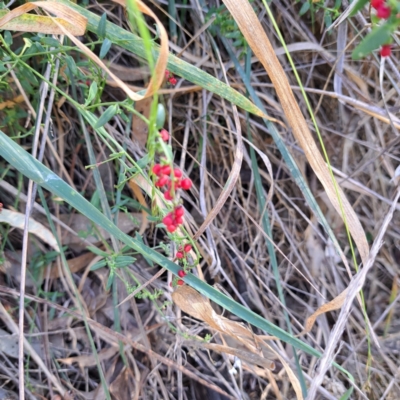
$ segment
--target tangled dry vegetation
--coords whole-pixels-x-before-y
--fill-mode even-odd
[[[301,381],[309,387],[320,371],[318,356],[297,350],[292,345],[262,336],[268,334],[240,319],[233,312],[206,300],[187,285],[171,289],[172,274],[139,253],[124,249],[122,243],[47,190],[45,196],[64,257],[60,257],[41,196],[35,196],[31,218],[37,225],[29,230],[24,318],[25,356],[23,360],[26,399],[288,399],[299,398]],[[193,236],[217,202],[238,159],[238,130],[242,132],[244,142],[240,172],[229,197],[196,243],[202,258],[193,274],[294,337],[304,330],[307,318],[321,306],[341,294],[356,273],[344,224],[321,183],[307,153],[290,127],[287,114],[262,63],[249,51],[242,36],[224,29],[232,23],[227,10],[212,12],[211,7],[220,7],[219,2],[175,1],[174,25],[166,0],[146,2],[168,31],[170,52],[231,86],[254,102],[257,95],[270,117],[279,121],[275,126],[338,241],[350,268],[346,268],[299,186],[296,173],[285,161],[268,127],[259,116],[234,109],[228,101],[177,75],[176,86],[164,82],[158,93],[167,113],[166,127],[171,134],[174,161],[195,184],[183,197],[188,233]],[[322,10],[299,16],[300,3],[285,0],[272,2],[272,10],[308,97],[338,184],[349,200],[371,246],[378,235],[396,193],[395,171],[399,163],[399,53],[396,48],[380,73],[381,61],[376,55],[355,63],[350,56],[359,32],[367,24],[361,14],[326,32]],[[76,107],[57,91],[53,104],[39,93],[40,79],[23,76],[25,70],[8,64],[6,73],[2,70],[1,129],[24,149],[31,151],[35,116],[41,100],[50,105],[51,130],[42,162],[100,209],[105,199],[120,230],[132,236],[140,234],[144,244],[165,255],[176,250],[156,215],[148,216],[154,206],[153,192],[135,180],[121,186],[122,169],[109,150],[105,142],[88,124],[83,125]],[[332,359],[354,377],[354,382],[332,365],[325,373],[314,399],[339,399],[352,387],[351,399],[400,399],[399,359],[400,355],[398,278],[400,261],[398,206],[386,229],[383,245],[367,273],[361,298],[355,299],[349,315],[341,315],[339,309],[320,314],[310,332],[299,338],[321,354],[331,345]],[[18,398],[18,318],[24,219],[29,181],[0,157],[1,229],[0,302],[0,399]],[[71,43],[64,42],[56,85],[82,105],[94,76],[103,87],[100,106],[92,110],[99,118],[108,105],[124,101],[127,94]],[[150,74],[146,63],[134,54],[113,43],[104,60],[112,72],[136,92],[146,87]],[[103,126],[137,162],[146,155],[147,126],[136,114],[131,124],[118,113]],[[251,2],[268,36],[316,143],[318,138],[292,68],[261,0]],[[88,1],[86,9],[129,31],[126,15],[120,3]],[[110,281],[110,267],[101,261],[118,248],[122,267]],[[42,54],[29,59],[30,66],[45,76],[48,58]],[[66,70],[70,56],[83,78],[72,87]],[[148,117],[152,98],[135,103],[136,111]],[[84,135],[90,135],[97,169],[85,168],[93,163]],[[250,92],[231,55],[237,57],[254,92]],[[24,43],[20,32],[12,32],[14,51]],[[79,38],[85,44],[99,40],[93,32]],[[335,338],[331,335],[339,318],[345,327]],[[147,20],[150,31],[156,35],[152,19]],[[101,41],[91,47],[98,55]],[[291,372],[299,377],[297,390]],[[363,259],[355,247],[357,264]]]

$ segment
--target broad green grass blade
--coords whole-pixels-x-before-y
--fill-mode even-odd
[[[96,224],[107,231],[116,238],[138,252],[176,275],[181,268],[165,257],[147,246],[140,240],[131,237],[124,233],[88,201],[63,180],[42,164],[1,131],[0,132],[0,155],[9,163],[21,173],[41,186],[61,198]],[[310,355],[320,357],[321,353],[250,310],[244,307],[199,279],[189,272],[184,281],[205,296],[245,321],[289,344],[293,345],[296,349],[301,350]],[[335,363],[333,364],[353,382],[354,378],[345,370]]]

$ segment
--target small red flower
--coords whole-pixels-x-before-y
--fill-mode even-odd
[[[155,186],[160,187],[161,187],[167,184],[169,179],[167,176],[162,176],[155,182]]]
[[[184,281],[180,279],[177,281],[177,285],[182,286],[184,283]]]
[[[177,82],[177,79],[173,76],[169,78],[168,81],[172,86],[175,86]]]
[[[185,271],[181,270],[178,271],[178,276],[181,278],[185,277],[186,275]]]
[[[184,252],[187,253],[191,251],[192,250],[192,246],[190,244],[186,244],[184,247]]]
[[[168,142],[170,136],[168,131],[165,129],[163,129],[159,132],[161,137],[164,142]]]
[[[170,175],[171,173],[171,167],[168,165],[164,165],[161,169],[161,174],[166,175]]]
[[[184,208],[181,206],[177,207],[174,211],[175,215],[175,217],[180,218],[178,217],[183,217],[184,213]]]
[[[164,193],[164,198],[169,201],[173,200],[173,198],[170,191],[169,190]]]
[[[371,7],[375,9],[377,9],[384,4],[385,0],[371,0]]]
[[[391,54],[391,45],[387,44],[388,45],[383,45],[381,48],[380,53],[381,57],[389,57]]]
[[[156,176],[160,176],[161,172],[161,168],[162,168],[160,164],[155,164],[152,169],[152,171]]]
[[[387,19],[390,17],[391,13],[391,8],[384,4],[381,4],[377,9],[377,14],[376,14],[378,18],[383,19]]]
[[[181,181],[181,188],[185,190],[189,190],[192,186],[192,181],[188,178],[186,178]]]
[[[181,178],[183,174],[181,170],[179,168],[175,168],[174,171],[174,176],[177,178]]]
[[[172,233],[176,231],[177,227],[176,225],[172,224],[170,225],[168,225],[167,228],[168,232]]]
[[[176,254],[176,258],[181,259],[185,258],[184,257],[184,254],[183,253],[178,251]]]

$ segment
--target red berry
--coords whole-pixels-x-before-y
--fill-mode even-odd
[[[167,226],[167,231],[171,233],[173,233],[177,228],[177,226],[173,224]]]
[[[181,170],[177,168],[175,168],[174,171],[174,176],[177,178],[181,178],[183,174]]]
[[[184,252],[187,253],[191,251],[192,250],[192,246],[190,244],[186,244],[184,247]]]
[[[381,4],[377,9],[377,17],[381,19],[387,19],[390,17],[391,13],[391,8],[384,4]]]
[[[181,279],[182,278],[185,276],[186,276],[186,275],[185,271],[181,270],[178,271],[178,275]]]
[[[155,164],[152,169],[152,171],[155,175],[159,176],[161,172],[161,168],[162,168],[160,164]]]
[[[180,218],[178,217],[183,217],[184,213],[184,208],[181,206],[177,207],[174,211],[175,217]]]
[[[164,198],[169,201],[173,200],[173,198],[170,191],[169,190],[164,193]]]
[[[164,186],[165,185],[168,183],[169,179],[167,176],[163,176],[161,177],[155,182],[155,186],[160,187]]]
[[[177,82],[177,79],[176,78],[172,76],[172,78],[171,76],[168,80],[171,85],[175,86]]]
[[[183,222],[183,218],[181,217],[177,217],[175,218],[175,222],[177,225],[181,225]]]
[[[160,132],[160,135],[163,141],[166,142],[168,141],[170,136],[168,131],[164,129],[163,128]]]
[[[170,74],[170,71],[166,70],[165,71],[165,78],[168,78]]]
[[[384,45],[381,47],[380,54],[383,57],[389,57],[391,54],[391,45],[387,44],[388,45]]]
[[[379,8],[383,4],[385,0],[371,0],[371,7],[375,9]]]
[[[177,285],[182,286],[184,283],[184,281],[180,279],[177,281]]]
[[[168,165],[164,165],[161,169],[161,173],[164,175],[170,175],[171,173],[171,167]]]
[[[164,217],[162,221],[166,226],[173,225],[174,221],[173,222],[173,217],[170,212],[169,214],[168,214]]]
[[[188,178],[186,178],[181,181],[181,188],[185,190],[189,190],[192,186],[192,181]]]
[[[176,258],[180,259],[184,258],[184,254],[183,253],[178,251],[176,254]]]

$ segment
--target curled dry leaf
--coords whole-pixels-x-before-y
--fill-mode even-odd
[[[217,314],[212,307],[209,299],[205,297],[188,285],[178,286],[172,294],[172,298],[175,304],[183,311],[193,317],[207,323],[211,328],[231,337],[238,341],[252,352],[260,354],[260,348],[267,348],[270,354],[274,354],[282,363],[289,377],[297,396],[297,399],[302,400],[303,398],[300,384],[296,376],[286,361],[271,347],[260,337],[238,322],[230,320]]]
[[[56,240],[54,236],[50,230],[40,223],[31,218],[29,220],[28,231],[38,237],[54,249],[54,250],[59,251],[59,248]],[[21,213],[14,211],[3,209],[0,215],[0,222],[6,223],[12,226],[23,230],[25,226],[25,215]]]
[[[64,33],[60,26],[75,36],[82,36],[85,32],[87,23],[87,19],[67,6],[51,1],[40,1],[32,3],[26,3],[9,12],[5,11],[0,11],[0,27],[5,30],[29,32],[35,32],[49,34],[60,34]],[[40,7],[57,16],[58,18],[27,14],[30,11],[38,7]]]

